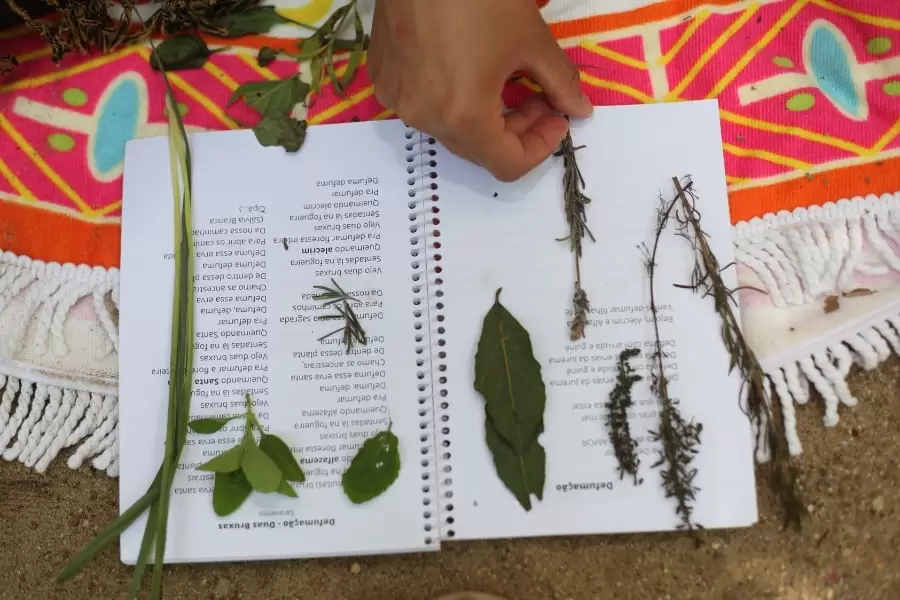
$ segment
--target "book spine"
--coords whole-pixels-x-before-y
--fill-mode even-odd
[[[442,507],[431,505],[437,491],[438,504],[444,504],[445,498],[452,498],[451,470],[446,460],[450,458],[449,451],[441,446],[449,444],[445,437],[449,432],[446,378],[444,325],[440,234],[438,168],[438,147],[434,139],[410,128],[406,133],[406,140],[408,184],[413,305],[416,349],[417,402],[420,430],[424,530],[426,544],[439,544],[441,538],[440,525],[442,518]],[[439,454],[442,466],[440,473],[437,466]]]

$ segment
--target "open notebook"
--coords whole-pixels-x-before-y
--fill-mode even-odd
[[[317,126],[298,154],[260,147],[251,131],[193,134],[196,273],[196,381],[192,417],[240,412],[244,390],[253,392],[258,416],[292,447],[308,476],[296,499],[255,493],[233,516],[218,518],[211,507],[211,479],[193,468],[235,442],[237,425],[214,436],[189,435],[171,503],[166,561],[246,560],[435,550],[446,540],[667,530],[677,526],[672,502],[664,498],[650,445],[641,444],[643,486],[618,478],[603,421],[603,405],[613,384],[619,344],[652,340],[647,281],[638,244],[651,242],[659,195],[672,193],[671,177],[690,174],[700,195],[698,207],[721,265],[733,261],[717,102],[598,108],[592,119],[571,125],[589,197],[588,220],[597,241],[584,246],[583,283],[594,308],[585,341],[569,342],[566,312],[571,302],[573,261],[567,245],[556,240],[566,234],[561,187],[562,161],[552,157],[522,180],[505,185],[398,121]],[[120,303],[120,502],[126,508],[147,488],[160,464],[164,438],[173,269],[171,188],[167,138],[130,141],[125,162]],[[681,399],[683,412],[705,424],[699,456],[695,521],[708,528],[748,526],[757,520],[750,425],[739,407],[739,378],[730,374],[711,301],[670,285],[689,279],[690,251],[685,241],[669,234],[660,253],[659,305],[672,305],[661,331],[670,344],[674,396]],[[475,348],[484,316],[502,286],[502,302],[530,332],[548,394],[542,442],[547,454],[544,498],[527,513],[497,477],[484,437],[484,400],[473,388]],[[385,428],[389,414],[401,445],[400,477],[383,495],[364,505],[351,505],[340,487],[341,474],[364,436]],[[309,295],[332,277],[365,301],[359,312],[371,342],[350,357],[339,343],[317,342],[333,325],[313,319],[322,312]],[[640,408],[650,391],[646,380],[635,386],[634,436],[644,436],[656,423],[653,410]],[[136,559],[144,523],[141,518],[122,537],[121,556],[127,564]]]

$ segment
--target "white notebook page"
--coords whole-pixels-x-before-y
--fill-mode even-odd
[[[194,562],[361,554],[436,549],[438,544],[426,545],[426,502],[434,507],[435,492],[424,493],[418,397],[411,280],[406,130],[401,122],[318,127],[298,155],[260,146],[250,130],[192,135],[197,299],[193,417],[243,412],[243,392],[249,388],[258,401],[257,417],[294,449],[307,475],[307,484],[294,486],[299,498],[254,493],[234,515],[219,519],[212,510],[210,475],[193,468],[241,439],[242,421],[233,422],[219,435],[189,434],[171,501],[166,560]],[[127,508],[146,490],[160,464],[164,441],[171,320],[173,213],[167,139],[159,138],[130,142],[127,147],[123,201],[120,337],[120,508]],[[340,476],[365,436],[386,428],[389,416],[400,442],[401,468],[398,480],[381,496],[363,506],[352,505],[340,488]],[[367,303],[356,309],[371,340],[364,353],[346,356],[340,343],[320,344],[316,339],[341,325],[313,320],[321,312],[309,296],[316,284],[328,284],[334,269],[338,283]],[[122,536],[121,557],[127,564],[135,561],[145,522],[143,517]]]
[[[460,539],[660,530],[675,528],[674,501],[663,499],[658,470],[649,468],[657,457],[647,441],[641,443],[640,487],[619,479],[606,432],[603,407],[615,379],[615,361],[623,343],[652,341],[652,324],[647,311],[649,288],[638,243],[651,244],[660,193],[672,198],[671,176],[692,175],[704,226],[722,266],[731,263],[733,255],[717,106],[715,101],[658,105],[598,108],[590,121],[573,123],[574,144],[587,146],[576,154],[593,201],[586,213],[597,243],[584,242],[583,285],[595,310],[586,338],[575,346],[569,339],[565,311],[570,308],[575,264],[567,244],[555,240],[568,234],[561,192],[562,158],[549,160],[522,180],[504,185],[444,151],[439,153],[443,297],[446,319],[447,409],[436,412],[447,418],[450,434],[439,436],[443,475],[450,466],[449,484],[442,488],[442,537]],[[721,341],[719,320],[710,301],[671,285],[689,282],[690,251],[686,242],[668,232],[659,253],[657,304],[663,308],[662,337],[672,341],[671,395],[682,400],[682,413],[704,424],[700,453],[696,458],[698,494],[694,521],[708,528],[749,525],[757,519],[750,426],[739,406],[739,378],[728,374],[729,361]],[[501,301],[530,333],[547,391],[544,432],[540,440],[547,454],[544,500],[527,513],[499,480],[484,440],[484,400],[473,388],[475,352],[483,318],[502,286]],[[638,438],[657,425],[654,405],[638,405],[650,398],[647,372],[634,391],[636,417],[631,420],[632,434]],[[730,286],[736,282],[732,268],[723,274]]]

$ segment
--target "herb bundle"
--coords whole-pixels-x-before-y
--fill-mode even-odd
[[[501,289],[496,292],[494,303],[485,316],[475,358],[475,373],[474,388],[485,398],[485,417],[486,443],[491,453],[498,476],[526,511],[532,510],[531,494],[542,500],[545,481],[546,454],[538,439],[544,429],[544,412],[546,401],[546,393],[539,362],[535,359],[529,334],[499,300]]]
[[[689,285],[679,286],[713,299],[714,307],[722,322],[721,332],[724,344],[731,358],[730,370],[737,368],[743,380],[748,416],[765,441],[756,444],[766,444],[770,456],[768,465],[774,490],[783,507],[785,526],[792,525],[799,529],[807,513],[806,506],[800,495],[797,468],[792,462],[784,430],[783,416],[778,402],[772,400],[769,388],[764,384],[765,376],[756,356],[744,337],[735,310],[737,303],[734,295],[738,290],[729,288],[724,282],[721,273],[731,265],[721,267],[709,244],[709,240],[700,223],[700,214],[696,207],[697,195],[689,178],[684,184],[676,177],[672,179],[677,193],[671,205],[676,206],[677,234],[687,240],[693,249],[695,261]]]
[[[614,454],[618,463],[618,469],[621,480],[626,473],[632,476],[636,486],[643,481],[638,479],[638,470],[640,461],[637,455],[638,444],[631,434],[628,416],[628,411],[634,405],[631,393],[633,386],[642,379],[629,362],[640,354],[640,350],[636,348],[624,349],[618,356],[617,365],[617,377],[615,385],[606,404],[606,424]]]
[[[204,434],[216,433],[232,420],[244,417],[244,435],[241,443],[197,467],[198,470],[216,473],[213,494],[213,507],[217,516],[226,516],[237,510],[254,490],[263,493],[276,493],[297,498],[291,482],[303,483],[306,479],[289,446],[280,438],[272,434],[266,433],[253,412],[251,396],[246,394],[246,408],[245,413],[221,418],[202,418],[191,421],[188,425],[193,432]],[[258,443],[254,431],[259,435]]]
[[[146,511],[148,516],[136,566],[129,592],[129,599],[137,597],[151,550],[155,551],[151,586],[151,598],[161,598],[163,569],[166,543],[169,500],[177,468],[187,435],[187,425],[193,379],[194,300],[193,285],[194,273],[192,229],[192,171],[189,141],[167,77],[163,68],[169,123],[169,138],[175,219],[174,235],[175,267],[169,375],[169,397],[164,455],[160,469],[145,494],[100,533],[59,573],[58,580],[64,581],[72,577]]]
[[[679,529],[686,529],[696,536],[696,530],[701,527],[693,522],[693,504],[699,490],[694,483],[697,472],[692,463],[699,449],[702,424],[686,420],[681,413],[678,400],[669,395],[669,380],[665,371],[666,355],[663,350],[659,327],[659,318],[656,300],[656,259],[663,234],[671,217],[676,201],[666,202],[661,197],[652,249],[648,249],[645,243],[641,245],[649,281],[650,308],[654,331],[653,352],[651,356],[651,391],[659,403],[659,422],[657,430],[649,432],[651,441],[660,444],[659,455],[652,468],[663,467],[660,472],[666,498],[674,498],[676,503],[675,512],[680,520]],[[695,537],[698,544],[701,538]]]
[[[361,447],[342,476],[342,488],[349,499],[355,504],[362,504],[379,496],[389,488],[398,477],[401,465],[399,449],[399,441],[389,424],[388,429],[377,433],[367,439]]]
[[[582,288],[581,273],[582,244],[586,235],[592,242],[596,240],[587,225],[586,206],[592,200],[584,194],[585,182],[575,157],[576,152],[585,146],[574,146],[570,131],[568,131],[556,156],[562,156],[564,165],[563,183],[564,197],[564,208],[570,233],[559,241],[568,241],[575,258],[575,277],[572,310],[573,317],[570,327],[570,337],[573,341],[584,338],[590,306],[586,291]]]
[[[313,286],[321,292],[313,296],[314,300],[323,302],[323,307],[333,307],[337,314],[317,316],[317,320],[340,320],[344,321],[344,326],[329,333],[319,338],[319,342],[336,334],[340,333],[347,353],[351,352],[355,343],[367,346],[367,337],[350,303],[360,303],[360,301],[346,293],[332,277],[332,288],[325,286]]]

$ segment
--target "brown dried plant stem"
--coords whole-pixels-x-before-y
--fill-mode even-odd
[[[699,544],[700,539],[695,532],[703,527],[693,522],[693,503],[699,490],[693,483],[698,471],[691,465],[697,453],[703,424],[685,420],[681,413],[678,400],[669,395],[669,380],[665,372],[665,354],[662,349],[658,310],[656,299],[656,259],[662,237],[677,201],[673,200],[667,203],[663,201],[657,212],[657,221],[652,250],[642,247],[645,255],[645,265],[649,278],[650,308],[654,331],[654,348],[651,358],[651,390],[659,402],[659,430],[650,432],[651,440],[661,445],[658,458],[652,468],[663,467],[661,471],[662,485],[667,498],[674,498],[676,503],[675,513],[681,520],[679,527],[692,533]]]
[[[799,490],[797,469],[791,458],[785,434],[783,414],[779,403],[774,398],[765,382],[765,375],[754,353],[743,335],[736,312],[737,304],[734,295],[737,290],[728,288],[720,275],[729,265],[721,267],[709,244],[708,236],[701,227],[700,215],[695,206],[697,197],[690,181],[684,184],[676,177],[672,178],[676,191],[678,234],[691,244],[695,254],[695,264],[690,284],[683,287],[713,298],[714,307],[722,322],[723,341],[731,357],[731,369],[737,368],[744,382],[748,417],[759,432],[757,447],[765,444],[769,455],[768,468],[773,488],[783,508],[785,526],[792,525],[799,530],[808,512]]]

